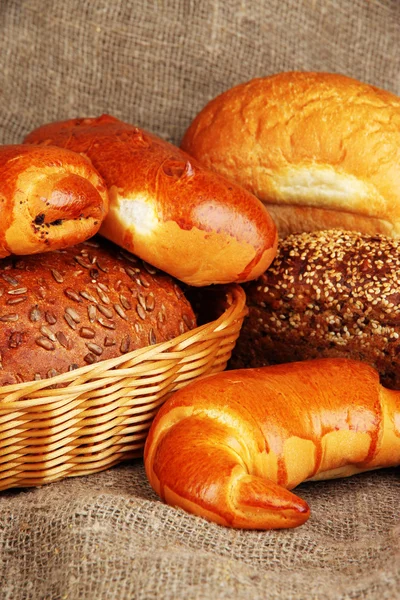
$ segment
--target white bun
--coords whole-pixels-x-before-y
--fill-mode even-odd
[[[213,100],[200,112],[188,129],[182,141],[182,148],[207,166],[239,183],[265,203],[281,234],[338,227],[370,234],[381,233],[395,237],[400,237],[400,99],[393,94],[342,75],[325,73],[290,72],[253,80],[230,89]]]

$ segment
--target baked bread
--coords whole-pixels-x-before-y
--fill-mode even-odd
[[[233,178],[265,203],[282,236],[295,232],[338,228],[371,234],[380,233],[393,237],[400,237],[400,98],[388,92],[339,74],[304,72],[288,72],[251,80],[228,90],[210,102],[197,116],[189,127],[182,141],[182,148],[208,167],[225,176]]]
[[[108,194],[104,182],[87,158],[70,151],[50,146],[44,148],[20,145],[0,146],[0,200],[1,212],[0,235],[0,258],[13,254],[34,254],[62,248],[79,243],[93,236],[98,230],[108,210]]]
[[[149,431],[144,456],[147,476],[153,488],[166,502],[221,524],[233,527],[264,529],[294,527],[305,522],[311,513],[305,502],[289,491],[304,481],[343,477],[373,469],[400,465],[400,392],[390,391],[380,385],[378,374],[369,366],[359,362],[343,359],[321,359],[261,368],[222,372],[196,381],[173,394],[160,409]]]
[[[27,136],[25,142],[59,145],[87,155],[106,181],[110,196],[110,211],[100,230],[101,234],[150,263],[188,284],[196,286],[247,280],[257,277],[267,268],[275,255],[277,238],[275,225],[262,204],[251,194],[238,186],[207,170],[179,149],[154,135],[107,115],[93,119],[76,119],[42,126]]]
[[[252,367],[323,357],[348,357],[365,362],[376,368],[387,387],[400,389],[400,241],[382,236],[371,236],[336,230],[291,235],[280,242],[277,257],[267,272],[255,281],[245,285],[249,314],[245,320],[230,363],[231,368]]]
[[[139,348],[174,338],[196,326],[194,313],[182,290],[171,277],[145,264],[135,257],[104,240],[99,244],[94,238],[79,245],[60,251],[24,257],[9,257],[0,262],[0,385],[4,385],[45,378],[102,360],[112,358]]]

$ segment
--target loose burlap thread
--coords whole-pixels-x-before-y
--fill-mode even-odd
[[[304,484],[296,490],[312,507],[310,522],[295,530],[260,532],[228,530],[162,504],[147,483],[141,459],[92,476],[65,480],[42,488],[0,493],[0,600],[205,599],[393,599],[400,598],[400,482],[398,469],[373,472],[343,480]],[[80,0],[1,0],[0,143],[17,143],[35,126],[57,119],[111,113],[178,143],[192,118],[210,98],[243,80],[284,70],[311,70],[341,72],[400,94],[400,3],[396,0],[274,0],[266,1],[100,0],[85,3]]]

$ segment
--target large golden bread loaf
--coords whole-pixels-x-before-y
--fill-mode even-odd
[[[337,227],[371,234],[380,233],[395,237],[400,237],[400,99],[391,93],[339,74],[308,72],[286,72],[250,81],[231,88],[209,102],[195,118],[183,138],[182,148],[208,167],[223,175],[231,178],[250,191],[265,203],[281,234]]]

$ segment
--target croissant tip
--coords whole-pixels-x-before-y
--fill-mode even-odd
[[[304,514],[308,514],[310,513],[310,509],[308,505],[305,501],[300,502],[296,508],[299,513]]]

